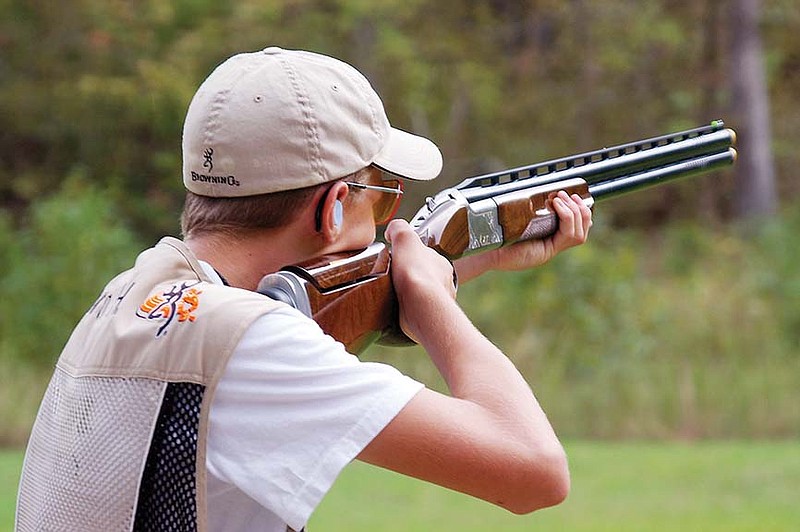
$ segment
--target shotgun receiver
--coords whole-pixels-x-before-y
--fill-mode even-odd
[[[724,127],[723,121],[715,121],[706,126],[572,156],[470,178],[429,198],[410,223],[425,244],[451,260],[467,255],[531,239],[544,239],[557,231],[558,219],[550,204],[551,197],[560,190],[579,195],[590,208],[598,201],[681,178],[707,172],[732,164],[736,158],[734,131]],[[391,254],[383,243],[374,243],[363,251],[319,258],[304,264],[289,266],[262,279],[257,291],[274,299],[288,303],[315,320],[323,330],[341,342],[353,353],[359,353],[374,342],[399,345],[411,343],[399,328],[397,302],[390,276]]]

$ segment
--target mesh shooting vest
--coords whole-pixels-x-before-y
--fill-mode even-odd
[[[215,388],[231,354],[245,330],[258,317],[274,309],[279,304],[256,293],[212,284],[191,252],[176,238],[164,238],[158,245],[140,254],[133,268],[113,279],[76,327],[60,357],[36,419],[25,456],[17,507],[18,531],[67,530],[98,531],[147,530],[206,530],[205,449],[209,410]]]

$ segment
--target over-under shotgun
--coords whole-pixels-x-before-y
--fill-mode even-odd
[[[558,220],[549,201],[560,190],[579,195],[590,208],[598,201],[681,178],[707,172],[734,163],[736,133],[718,120],[697,128],[572,156],[470,178],[429,198],[410,223],[424,243],[452,261],[466,255],[526,240],[547,238],[557,230]],[[399,329],[397,302],[390,276],[391,254],[383,243],[374,243],[361,252],[323,257],[307,263],[289,266],[262,279],[257,291],[290,304],[318,322],[324,331],[343,343],[351,353],[359,353],[375,341],[385,344],[405,344],[410,342]]]

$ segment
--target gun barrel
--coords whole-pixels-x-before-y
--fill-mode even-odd
[[[578,177],[590,183],[594,183],[665,166],[722,151],[735,144],[735,131],[722,127],[722,121],[715,121],[711,125],[681,132],[551,161],[468,179],[457,186],[467,200],[472,202],[521,189]]]
[[[737,155],[735,148],[728,148],[727,150],[666,166],[648,170],[640,173],[588,185],[592,197],[596,200],[612,198],[626,193],[646,188],[684,177],[706,172],[735,163]]]

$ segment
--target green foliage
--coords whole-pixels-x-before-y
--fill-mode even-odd
[[[800,208],[795,207],[788,217],[786,225],[776,220],[768,220],[757,242],[758,247],[753,255],[747,258],[755,263],[757,274],[752,280],[752,289],[767,299],[779,303],[775,308],[776,312],[771,317],[778,323],[781,330],[786,336],[788,350],[796,354],[800,352],[800,267],[800,248],[797,244],[797,233],[800,229]]]
[[[434,0],[242,0],[234,3],[199,0],[122,2],[1,0],[0,19],[0,299],[0,362],[3,366],[2,407],[0,423],[13,432],[30,418],[48,368],[82,311],[110,275],[127,265],[139,247],[135,242],[174,232],[182,199],[180,141],[183,116],[196,87],[214,66],[233,53],[275,45],[330,53],[359,67],[377,87],[394,125],[428,135],[443,147],[446,165],[438,182],[410,187],[400,214],[408,218],[428,193],[472,175],[690,127],[731,112],[727,63],[732,36],[726,33],[727,2],[607,1],[594,2]],[[665,220],[723,221],[731,209],[732,181],[728,173],[603,205],[606,227],[598,227],[591,244],[560,257],[552,266],[525,273],[490,275],[462,289],[462,299],[481,328],[511,352],[541,394],[558,425],[568,434],[606,436],[641,435],[798,435],[798,354],[800,350],[799,249],[792,242],[800,227],[797,211],[770,223],[751,240],[740,239],[735,228],[703,230],[688,226],[659,229]],[[769,0],[762,3],[764,41],[780,192],[786,206],[800,194],[797,182],[800,78],[800,16],[795,0]],[[438,382],[424,355],[385,355],[430,382]],[[618,232],[619,227],[648,227],[648,234]]]
[[[719,2],[643,2],[473,1],[392,0],[377,3],[361,0],[244,0],[234,3],[188,0],[165,2],[154,0],[133,3],[86,0],[79,2],[4,1],[0,16],[0,198],[1,204],[13,206],[16,216],[80,166],[87,179],[113,191],[121,210],[148,240],[175,230],[175,213],[181,205],[180,142],[182,119],[194,90],[214,66],[233,53],[271,45],[310,49],[339,56],[364,71],[382,95],[390,117],[397,126],[430,136],[442,146],[447,164],[439,184],[410,189],[408,204],[415,205],[434,188],[483,171],[519,165],[697,125],[701,121],[728,115],[729,87],[724,65],[733,36],[727,35]],[[768,59],[777,163],[787,199],[799,193],[788,171],[797,166],[796,133],[800,119],[797,102],[798,15],[792,0],[772,0],[763,3],[765,52]],[[690,189],[673,189],[672,202],[645,195],[636,213],[621,203],[612,208],[619,224],[654,220],[646,214],[655,206],[677,218],[701,209],[703,204]],[[729,202],[722,185],[713,191],[721,204]]]
[[[3,244],[2,267],[4,274],[0,282],[0,298],[3,302],[0,330],[4,356],[11,356],[42,366],[53,362],[70,331],[110,276],[131,263],[139,247],[136,240],[115,211],[115,207],[106,196],[77,176],[67,180],[59,193],[35,205],[29,223],[15,232],[7,221],[0,228],[0,240]]]
[[[74,326],[108,280],[122,269],[130,265],[140,247],[106,195],[75,175],[67,181],[58,193],[37,204],[31,212],[30,220],[21,228],[15,229],[6,217],[0,218],[0,328],[0,362],[3,378],[0,394],[0,444],[24,441],[55,360]]]

